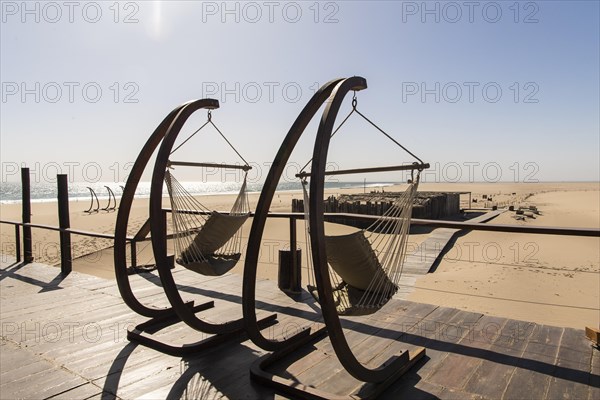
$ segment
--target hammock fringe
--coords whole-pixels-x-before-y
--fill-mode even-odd
[[[165,178],[172,210],[172,228],[174,232],[174,238],[177,263],[193,271],[204,275],[213,276],[223,275],[233,268],[241,257],[241,247],[242,227],[249,217],[249,204],[246,189],[246,172],[241,188],[229,214],[223,214],[216,211],[211,211],[203,205],[181,185],[168,169],[165,174]]]

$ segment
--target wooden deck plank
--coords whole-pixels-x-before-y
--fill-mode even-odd
[[[457,329],[453,336],[458,337],[460,332],[460,338],[454,347],[450,348],[446,358],[441,361],[436,370],[428,376],[428,380],[456,391],[461,391],[466,390],[465,385],[473,379],[475,372],[481,367],[481,363],[485,361],[485,357],[489,355],[488,351],[506,323],[506,319],[502,318],[487,316],[483,316],[475,322],[469,320],[456,325],[462,328],[462,332]]]
[[[524,350],[526,344],[525,340],[514,334],[509,326],[511,321],[506,320],[501,326],[498,321],[497,325],[492,325],[492,330],[498,326],[500,330],[490,335],[489,325],[485,326],[482,331],[485,338],[490,341],[489,350],[495,353],[492,357],[484,358],[471,377],[464,386],[464,390],[471,393],[483,396],[485,398],[503,393],[516,368],[512,361],[512,357],[520,357]]]
[[[412,373],[409,377],[403,377],[393,385],[379,397],[383,400],[396,400],[400,398],[415,400],[433,400],[441,398],[444,388],[441,386],[422,380],[418,375],[413,377]]]
[[[548,398],[566,398],[583,399],[588,397],[589,392],[590,376],[592,360],[592,347],[581,331],[573,329],[565,328],[561,340],[557,356],[556,367],[553,372],[548,391]]]
[[[170,376],[176,376],[179,366],[179,362],[176,358],[163,355],[148,361],[140,358],[138,354],[133,353],[126,361],[124,365],[124,369],[115,371],[111,370],[109,375],[100,378],[93,381],[94,384],[100,387],[104,390],[120,396],[120,391],[131,385],[135,385],[142,387],[147,379],[155,375],[166,374]]]
[[[65,370],[56,366],[52,365],[44,370],[3,384],[0,388],[0,394],[1,398],[44,398],[59,394],[70,389],[87,383],[88,381]]]
[[[2,297],[2,335],[0,343],[0,398],[33,397],[110,399],[181,397],[185,392],[194,397],[211,396],[236,399],[279,398],[271,390],[251,382],[248,368],[252,362],[265,353],[248,341],[229,344],[190,358],[185,369],[181,360],[126,341],[125,325],[143,322],[144,318],[133,313],[122,303],[113,281],[106,281],[74,272],[65,279],[56,281],[57,269],[33,263],[19,268],[11,267],[0,282]],[[526,392],[529,396],[542,398],[567,397],[598,398],[600,357],[584,338],[583,331],[543,326],[403,300],[392,300],[377,313],[365,318],[344,318],[345,331],[357,355],[371,366],[378,366],[396,352],[426,346],[427,356],[386,391],[380,398],[517,398]],[[257,283],[260,309],[278,312],[280,322],[264,333],[271,337],[281,337],[321,319],[319,309],[305,292],[300,303],[279,291],[275,282],[262,280]],[[216,279],[205,279],[180,268],[176,273],[184,296],[195,300],[216,296],[217,307],[202,314],[210,319],[227,318],[240,315],[240,276],[229,275]],[[342,394],[356,390],[365,384],[355,380],[341,367],[328,340],[323,340],[302,364],[288,364],[295,379],[310,380],[322,389]],[[138,276],[133,278],[145,299],[159,303],[164,296],[157,277],[151,274],[150,278]],[[180,323],[159,332],[158,337],[182,342],[199,340],[202,334]],[[46,324],[57,323],[62,327],[71,322],[78,323],[73,339],[66,335],[57,340]],[[103,332],[94,340],[84,337],[82,328],[86,323],[98,328]],[[501,335],[494,335],[496,325],[501,327]],[[40,323],[40,329],[22,330]]]
[[[592,347],[592,359],[590,371],[590,392],[588,398],[591,400],[600,398],[600,349],[596,347]]]
[[[60,309],[59,306],[68,305],[75,305],[79,304],[83,305],[90,304],[92,300],[97,297],[89,294],[85,295],[81,293],[71,293],[51,294],[47,292],[45,293],[34,296],[39,302],[39,304],[33,304],[25,310],[22,309],[22,298],[20,296],[21,302],[15,301],[12,305],[7,302],[3,303],[2,315],[1,319],[4,320],[17,317],[24,320],[29,316],[34,315],[37,317],[51,313],[54,309],[57,313]]]
[[[510,379],[504,392],[504,399],[516,398],[522,395],[522,393],[527,393],[533,398],[546,398],[551,375],[555,365],[563,329],[542,325],[536,325],[533,332],[527,341],[525,348],[521,357],[517,363],[517,367]]]
[[[47,398],[54,400],[66,400],[81,399],[85,399],[102,394],[102,390],[96,386],[90,383],[87,383],[80,386],[75,387],[63,392]]]
[[[329,348],[331,344],[326,342],[326,346],[320,348],[322,354],[327,355],[314,367],[296,376],[299,380],[309,382],[325,391],[341,395],[354,392],[359,387],[365,384],[357,380],[350,375],[343,367],[333,352]],[[391,342],[401,336],[402,332],[392,330],[393,326],[390,322],[382,325],[371,325],[355,322],[350,323],[345,323],[346,338],[357,359],[364,363],[387,348]],[[391,358],[395,354],[388,354],[387,359]],[[310,379],[305,379],[306,376],[310,376]]]
[[[0,378],[2,378],[5,374],[10,373],[11,369],[24,368],[32,364],[35,364],[41,361],[40,359],[33,354],[19,347],[18,345],[11,341],[6,340],[4,335],[2,335],[2,345],[0,348]],[[0,379],[0,385],[8,381],[7,380]]]
[[[431,381],[430,377],[444,363],[444,359],[451,353],[458,343],[469,331],[469,327],[473,326],[482,316],[481,314],[472,313],[443,307],[440,307],[422,320],[420,334],[421,338],[417,338],[415,345],[420,345],[427,348],[427,354],[430,359],[436,362],[427,363],[419,370],[419,374],[430,382],[436,383],[435,378]],[[440,377],[444,375],[441,369],[439,373]]]

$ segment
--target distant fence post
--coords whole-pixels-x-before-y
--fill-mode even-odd
[[[68,275],[72,270],[72,261],[71,238],[71,233],[62,230],[70,228],[69,205],[68,188],[68,178],[66,174],[57,174],[58,194],[58,205],[59,227],[61,228],[60,237],[61,275]]]
[[[29,168],[21,168],[22,196],[22,222],[25,224],[31,223],[31,205],[30,182],[30,172]],[[33,262],[34,259],[32,249],[32,238],[31,227],[23,225],[23,242],[24,262],[25,264]]]
[[[15,254],[16,262],[21,262],[21,242],[20,231],[20,227],[19,225],[15,225]]]

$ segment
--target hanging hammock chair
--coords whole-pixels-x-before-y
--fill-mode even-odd
[[[330,277],[333,287],[333,294],[337,312],[341,315],[359,315],[370,314],[378,310],[390,300],[397,291],[402,272],[408,240],[412,210],[419,182],[419,172],[416,178],[412,178],[406,191],[394,201],[384,214],[367,228],[348,234],[335,236],[325,235],[325,241],[328,264],[331,268]],[[309,200],[307,179],[302,180],[304,200],[305,221],[309,219]],[[314,278],[314,271],[310,271],[307,289],[318,301],[318,293]],[[310,243],[307,223],[306,243]],[[309,267],[313,265],[309,257]]]
[[[321,87],[308,102],[292,125],[273,161],[258,201],[249,237],[245,263],[243,301],[244,319],[249,337],[261,348],[274,352],[258,359],[251,368],[251,378],[293,398],[340,398],[338,394],[329,393],[289,375],[277,374],[269,370],[271,366],[291,365],[287,357],[297,349],[303,359],[296,366],[309,362],[305,350],[327,336],[342,367],[354,378],[367,384],[350,394],[350,398],[375,398],[424,356],[426,349],[418,348],[403,351],[376,367],[369,365],[357,358],[345,331],[353,325],[362,340],[363,335],[378,336],[379,327],[368,328],[377,318],[342,319],[339,314],[354,315],[371,313],[381,309],[398,290],[407,244],[413,202],[418,187],[420,171],[430,167],[369,120],[356,109],[356,97],[352,102],[352,110],[334,131],[335,122],[344,97],[351,91],[356,92],[367,88],[367,81],[361,77],[356,76],[349,78],[332,80]],[[310,122],[323,105],[324,106],[313,148],[313,158],[296,175],[303,184],[309,290],[320,306],[324,327],[314,324],[292,336],[274,339],[261,334],[256,321],[256,280],[260,246],[273,197],[292,153]],[[395,199],[391,207],[381,217],[372,217],[374,222],[366,229],[339,236],[333,236],[326,231],[326,208],[324,203],[326,176],[412,170],[413,176],[406,191]],[[331,171],[326,169],[330,140],[354,112],[361,116],[387,138],[414,157],[416,163],[410,164]],[[362,347],[363,359],[369,349]],[[351,382],[342,375],[338,376],[345,382]],[[303,171],[311,163],[310,172]],[[303,296],[297,299],[302,302],[307,297]],[[327,347],[321,347],[320,356]]]
[[[408,150],[364,115],[357,108],[356,91],[352,100],[352,109],[335,130],[331,134],[331,139],[340,130],[353,114],[357,114],[386,137],[418,161],[406,166],[373,168],[345,171],[345,173],[372,172],[411,169],[411,177],[407,188],[378,219],[367,228],[350,234],[335,236],[325,235],[325,244],[333,295],[337,313],[341,315],[361,315],[374,313],[388,302],[397,292],[405,258],[413,206],[419,182],[420,173],[424,165],[421,159]],[[308,180],[311,174],[303,171],[313,160],[309,160],[297,175],[301,180],[303,189],[305,221],[309,221],[310,215],[309,207]],[[309,283],[306,288],[318,302],[318,294],[312,261],[309,256]],[[309,224],[306,224],[306,242],[310,248]]]
[[[115,229],[115,275],[120,294],[125,302],[134,312],[149,319],[129,329],[127,339],[171,355],[181,357],[212,349],[224,342],[244,337],[244,321],[238,317],[228,319],[229,312],[221,316],[219,323],[204,317],[199,313],[216,307],[214,300],[184,299],[177,281],[172,269],[174,258],[185,267],[207,275],[218,275],[230,270],[240,258],[242,227],[249,214],[246,186],[247,174],[251,167],[212,121],[211,110],[219,109],[219,102],[214,99],[191,100],[173,109],[150,136],[131,168],[119,207]],[[234,169],[240,172],[238,182],[242,182],[239,194],[229,212],[219,212],[206,209],[174,176],[172,169],[179,166],[190,167]],[[234,165],[180,161],[173,161],[172,155],[207,125],[212,125],[225,142],[235,151],[242,162]],[[138,298],[128,275],[127,246],[131,246],[131,263],[135,265],[136,245],[145,241],[148,236],[154,262],[160,277],[160,285],[170,305],[166,307],[157,306],[153,295],[149,304],[147,297]],[[132,208],[140,181],[152,158],[156,152],[150,188],[148,219],[130,241],[128,237]],[[171,331],[166,336],[162,330],[182,322],[201,333],[199,342],[173,343],[168,339],[181,339]],[[174,149],[175,144],[191,116],[201,109],[208,110],[208,120]],[[275,323],[276,315],[271,314],[257,321],[258,330]],[[166,209],[164,187],[167,186],[171,209]],[[170,254],[169,239],[173,243],[176,251],[175,258]],[[167,215],[171,211],[172,228],[170,233]],[[202,279],[193,279],[195,288],[202,284]]]
[[[169,170],[165,175],[165,180],[169,195],[172,213],[172,221],[177,263],[197,273],[210,276],[220,276],[231,270],[239,260],[241,255],[241,245],[242,227],[250,215],[246,187],[247,172],[244,176],[244,180],[235,202],[229,214],[224,214],[207,208],[188,192]]]
[[[176,255],[176,262],[189,270],[208,276],[220,276],[231,270],[237,263],[241,256],[242,227],[250,215],[250,211],[247,193],[247,178],[248,172],[251,168],[246,161],[212,121],[210,109],[208,115],[208,121],[193,133],[169,154],[172,154],[206,126],[211,124],[245,164],[243,165],[233,165],[172,161],[168,160],[164,178],[167,188],[171,206],[172,224]],[[227,214],[212,210],[206,207],[195,197],[175,178],[170,170],[175,166],[211,167],[239,169],[244,171],[243,182],[231,210]]]

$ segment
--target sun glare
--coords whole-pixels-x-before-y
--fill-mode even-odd
[[[152,23],[150,28],[152,36],[156,39],[160,38],[162,31],[162,1],[153,1],[153,14]]]

